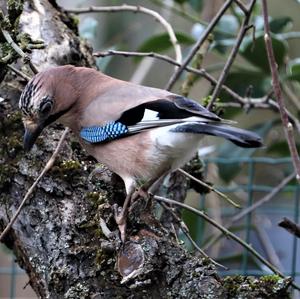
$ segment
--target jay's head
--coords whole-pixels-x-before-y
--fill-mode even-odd
[[[28,151],[32,148],[37,138],[45,127],[58,119],[71,109],[70,98],[74,97],[74,93],[68,82],[64,67],[57,67],[39,73],[32,78],[28,83],[22,93],[19,102],[19,108],[21,109],[23,116],[23,121],[25,129],[24,140],[24,149]]]

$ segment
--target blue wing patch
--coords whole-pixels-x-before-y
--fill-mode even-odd
[[[91,143],[99,143],[116,139],[121,137],[127,134],[128,133],[128,129],[126,125],[125,125],[120,122],[116,122],[112,121],[113,122],[109,122],[102,126],[96,126],[83,128],[80,132],[80,135],[82,139]]]

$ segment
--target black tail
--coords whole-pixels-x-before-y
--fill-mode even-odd
[[[190,133],[211,135],[225,138],[226,139],[241,147],[252,148],[260,147],[263,145],[261,137],[254,133],[253,132],[221,124],[214,124],[198,123],[188,123],[179,125],[171,131],[176,132],[183,132]]]

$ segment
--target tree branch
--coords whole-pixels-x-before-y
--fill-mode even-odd
[[[143,13],[152,16],[156,20],[164,27],[168,34],[170,38],[170,42],[172,43],[175,53],[177,62],[180,63],[182,62],[182,55],[181,48],[179,44],[173,29],[171,25],[157,12],[142,6],[136,6],[124,4],[120,6],[105,6],[101,7],[93,6],[86,8],[74,8],[65,11],[76,14],[83,13],[90,13],[95,12],[99,13],[108,12],[112,12],[110,13],[116,12],[129,11],[137,13]]]
[[[8,64],[7,67],[9,68],[16,74],[22,78],[26,81],[28,82],[31,78],[32,77],[30,77],[24,73],[12,66],[13,65]]]
[[[38,73],[38,69],[36,67],[31,61],[30,57],[26,54],[23,51],[13,40],[11,36],[7,30],[0,28],[2,33],[4,37],[8,43],[15,51],[20,57],[22,57],[25,63],[29,63],[28,64],[33,72],[34,74]]]
[[[245,16],[249,15],[249,11],[245,5],[246,4],[244,4],[239,0],[234,0],[234,1],[238,7],[242,10],[245,15]]]
[[[176,70],[170,79],[166,86],[166,90],[171,90],[174,85],[178,79],[179,77],[195,55],[214,28],[220,19],[225,13],[234,0],[227,0],[220,9],[219,11],[208,25],[207,27],[184,61],[180,67]]]
[[[180,168],[176,170],[180,172],[184,175],[190,179],[194,181],[203,186],[209,190],[216,193],[218,195],[236,208],[239,208],[240,210],[241,206],[240,205],[236,203],[232,200],[225,194],[221,192],[213,187],[198,179],[193,176],[187,172]]]
[[[230,69],[237,55],[242,42],[246,34],[250,27],[249,26],[250,17],[253,9],[256,2],[256,0],[252,0],[246,14],[239,32],[234,46],[231,51],[219,78],[218,82],[214,89],[211,99],[206,109],[210,109],[214,106],[213,105],[220,93],[222,86],[226,79]]]
[[[257,209],[259,207],[268,202],[276,195],[294,178],[296,174],[294,172],[279,183],[272,191],[252,205],[244,209],[239,213],[232,217],[231,220],[224,226],[228,229],[230,229],[234,223],[240,220],[250,213]],[[216,234],[216,235],[212,237],[208,243],[204,246],[203,246],[205,250],[206,250],[212,246],[222,235],[223,234]]]
[[[193,246],[201,255],[209,260],[215,265],[221,268],[226,269],[228,269],[227,268],[214,260],[207,255],[198,245],[193,239],[190,234],[188,229],[186,225],[180,217],[173,211],[171,207],[168,207],[166,203],[162,202],[160,202],[160,203],[164,209],[168,211],[179,225],[181,229],[185,235],[189,240]]]
[[[293,162],[294,167],[296,172],[296,177],[299,183],[300,181],[300,161],[294,137],[293,126],[289,119],[282,94],[277,66],[273,50],[271,37],[270,36],[270,32],[268,14],[267,0],[263,0],[262,2],[264,23],[265,35],[264,37],[266,46],[266,50],[272,76],[272,84],[274,89],[274,93],[277,100],[279,106],[279,110],[284,129],[285,135],[289,148]]]
[[[275,111],[279,111],[279,107],[277,103],[273,100],[269,99],[270,95],[260,98],[244,98],[227,86],[223,84],[221,88],[237,102],[235,103],[218,103],[219,106],[228,107],[232,107],[266,109],[271,109]],[[150,57],[161,60],[174,65],[183,66],[170,57],[152,52],[135,52],[121,51],[109,50],[107,51],[99,51],[92,54],[96,57],[118,56],[131,57]],[[200,69],[200,70],[187,66],[185,68],[186,71],[194,73],[204,78],[208,81],[214,86],[217,84],[217,80],[212,76],[204,69]],[[298,119],[293,114],[286,110],[288,114],[290,120],[296,127],[298,132],[300,133],[300,124]]]
[[[6,235],[9,231],[15,222],[22,209],[30,196],[39,182],[43,177],[46,173],[46,172],[50,170],[53,165],[60,150],[67,134],[68,134],[69,130],[70,129],[66,128],[63,133],[61,137],[55,150],[45,166],[40,174],[29,189],[23,199],[17,210],[12,218],[3,231],[0,236],[0,242],[4,242],[3,241]]]
[[[278,225],[286,230],[290,233],[298,238],[300,238],[300,226],[289,219],[285,217],[283,219]]]
[[[228,230],[223,226],[218,223],[203,212],[196,209],[183,203],[179,202],[173,200],[158,196],[154,196],[153,198],[159,202],[163,202],[175,205],[183,208],[190,211],[204,219],[209,223],[219,229],[223,234],[232,239],[238,243],[252,254],[261,262],[265,265],[276,274],[283,278],[286,278],[284,274],[280,271],[268,261],[248,244],[240,238]],[[300,290],[300,286],[299,286],[293,282],[292,283],[293,287],[299,290]]]

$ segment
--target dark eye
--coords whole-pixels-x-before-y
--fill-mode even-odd
[[[49,102],[42,103],[42,104],[40,108],[40,113],[44,115],[48,114],[51,111],[52,107],[52,103],[48,101]]]

